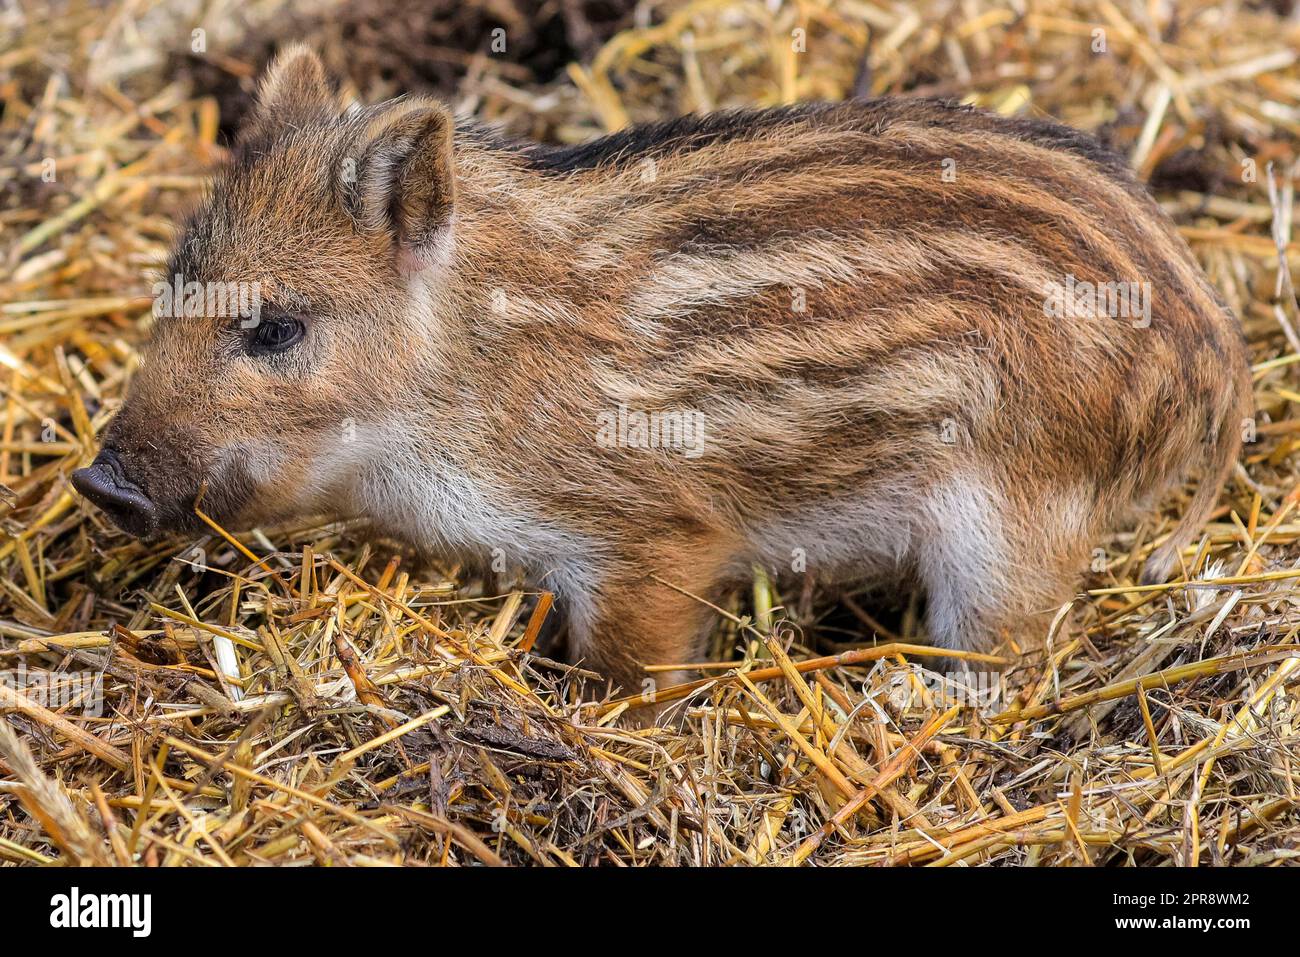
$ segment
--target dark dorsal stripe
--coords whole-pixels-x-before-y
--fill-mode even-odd
[[[827,125],[879,133],[898,121],[968,131],[974,126],[998,134],[1069,152],[1093,162],[1113,178],[1131,186],[1137,185],[1124,159],[1090,135],[1046,119],[1026,117],[1009,118],[947,100],[931,98],[881,97],[834,103],[810,103],[770,109],[734,109],[703,115],[691,115],[634,126],[579,145],[560,147],[512,140],[484,127],[469,124],[459,131],[477,145],[518,154],[530,169],[556,174],[624,166],[649,158],[692,152],[722,142],[744,139],[811,120],[821,120]]]

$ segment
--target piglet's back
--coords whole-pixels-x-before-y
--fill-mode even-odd
[[[596,366],[595,402],[699,410],[709,426],[710,468],[704,478],[717,511],[753,527],[815,497],[976,471],[1029,520],[1045,506],[1068,511],[1084,534],[1193,469],[1219,476],[1236,452],[1236,434],[1249,411],[1249,387],[1240,328],[1207,282],[1182,238],[1121,160],[1085,134],[1045,121],[1011,119],[928,100],[886,99],[686,118],[626,131],[574,148],[513,148],[470,130],[460,134],[487,168],[506,167],[518,185],[511,222],[499,227],[536,253],[521,257],[516,290],[506,289],[497,332],[549,338],[557,363]],[[684,481],[676,465],[654,458],[636,465],[670,484]],[[504,207],[469,205],[467,221],[499,219]]]

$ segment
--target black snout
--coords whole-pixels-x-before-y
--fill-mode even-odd
[[[157,508],[139,486],[127,478],[118,455],[112,449],[103,449],[89,467],[75,471],[70,479],[77,491],[104,511],[114,523],[129,534],[139,537],[149,537],[157,528]]]

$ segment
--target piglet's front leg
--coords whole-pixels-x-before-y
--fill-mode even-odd
[[[683,663],[700,660],[715,614],[706,602],[715,603],[720,593],[726,552],[717,543],[694,542],[672,546],[650,547],[623,554],[589,596],[592,613],[584,620],[577,616],[571,625],[573,657],[577,662],[602,674],[614,691],[623,695],[644,694],[695,678],[688,669],[648,672],[646,666]]]

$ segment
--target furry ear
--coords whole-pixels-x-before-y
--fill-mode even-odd
[[[259,85],[257,103],[243,136],[245,140],[263,138],[284,127],[310,122],[328,121],[338,116],[340,111],[325,69],[317,55],[304,44],[293,44],[282,49],[264,75]]]
[[[388,235],[393,242],[399,269],[405,273],[415,272],[436,262],[449,248],[455,189],[453,155],[454,120],[447,109],[436,101],[413,97],[385,109],[367,124],[354,146],[355,166],[352,184],[345,183],[344,200],[349,212],[363,231]]]

